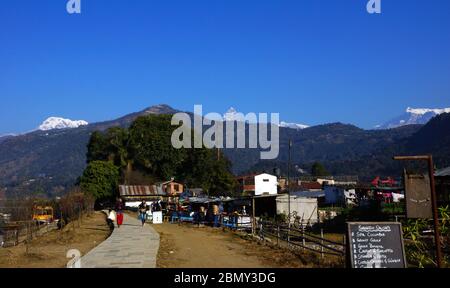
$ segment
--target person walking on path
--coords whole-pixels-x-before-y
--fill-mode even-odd
[[[110,229],[112,231],[114,230],[114,226],[115,226],[114,222],[116,221],[116,217],[115,212],[111,209],[109,209],[108,213],[107,222]]]
[[[119,226],[123,224],[123,218],[124,204],[122,199],[120,198],[118,198],[118,199],[115,206],[116,213],[116,217],[118,229],[119,228],[121,227]]]
[[[141,220],[142,226],[144,226],[146,221],[147,215],[148,209],[149,211],[149,206],[147,204],[145,200],[143,200],[141,204],[139,206],[139,219]]]

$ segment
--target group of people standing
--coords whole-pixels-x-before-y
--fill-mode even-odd
[[[214,227],[220,227],[224,216],[228,217],[230,223],[237,223],[239,217],[243,215],[247,215],[246,206],[242,206],[241,209],[235,209],[226,212],[222,203],[214,204],[206,206],[200,206],[198,210],[191,213],[194,219],[194,223],[197,223],[199,225],[204,224],[208,224],[208,223]]]
[[[120,198],[118,198],[115,204],[114,209],[109,209],[107,220],[109,226],[112,231],[115,227],[115,223],[117,223],[117,229],[123,224],[123,220],[124,216],[123,215],[125,208],[124,201]],[[162,211],[161,199],[149,205],[147,203],[144,199],[138,207],[139,214],[139,218],[141,221],[143,227],[146,222],[148,213],[149,211],[153,212]]]
[[[139,212],[139,219],[141,220],[142,226],[144,226],[147,219],[147,216],[149,211],[154,212],[162,211],[161,199],[153,203],[149,206],[144,199],[144,201],[143,201],[142,201],[138,208]]]
[[[196,222],[200,225],[202,223],[208,222],[212,222],[214,228],[215,227],[220,227],[220,217],[224,210],[223,206],[222,204],[218,205],[214,204],[210,206],[213,209],[208,209],[204,206],[200,206],[200,208],[198,212],[194,214],[194,221]]]

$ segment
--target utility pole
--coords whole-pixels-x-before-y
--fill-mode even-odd
[[[440,241],[440,228],[438,216],[437,199],[435,188],[434,167],[432,155],[427,155],[423,156],[397,156],[392,159],[396,160],[405,161],[405,160],[420,161],[427,161],[428,165],[428,170],[430,182],[431,193],[431,197],[434,227],[434,234],[436,250],[436,255],[437,267],[440,268],[442,267],[442,253]]]
[[[288,152],[289,150],[288,161],[287,182],[288,201],[288,242],[289,244],[290,238],[289,240],[290,236],[291,220],[291,219],[290,194],[290,177],[291,159],[291,152],[292,142],[290,138],[289,141],[289,145]]]

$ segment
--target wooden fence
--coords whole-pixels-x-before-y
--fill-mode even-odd
[[[2,230],[3,238],[3,247],[8,247],[15,246],[19,244],[24,242],[33,240],[34,238],[39,237],[49,232],[57,229],[57,224],[56,222],[45,224],[33,221],[13,221],[15,222],[4,223],[0,229]]]
[[[290,226],[284,223],[277,223],[263,220],[259,220],[256,225],[254,232],[261,240],[269,240],[279,246],[283,245],[290,249],[298,249],[307,250],[315,253],[319,253],[323,257],[326,255],[332,255],[340,257],[345,257],[345,242],[341,243],[327,239],[323,236],[323,230],[321,230],[321,236],[318,236],[312,233],[306,231],[306,226],[302,227]]]
[[[62,206],[55,215],[56,220],[50,223],[41,223],[32,219],[32,209],[24,206],[18,206],[0,207],[0,212],[4,215],[11,215],[6,219],[0,219],[0,228],[1,240],[0,247],[6,247],[15,246],[22,243],[33,240],[34,238],[39,237],[51,231],[62,228],[66,225],[71,223],[75,229],[76,224],[80,228],[84,214],[89,214],[93,212],[93,205],[87,205],[81,202],[74,201]]]

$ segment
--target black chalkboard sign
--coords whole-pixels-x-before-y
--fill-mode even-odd
[[[350,264],[352,268],[406,268],[407,264],[405,256],[401,224],[393,222],[348,222],[348,236],[347,247],[349,251],[348,255]]]

